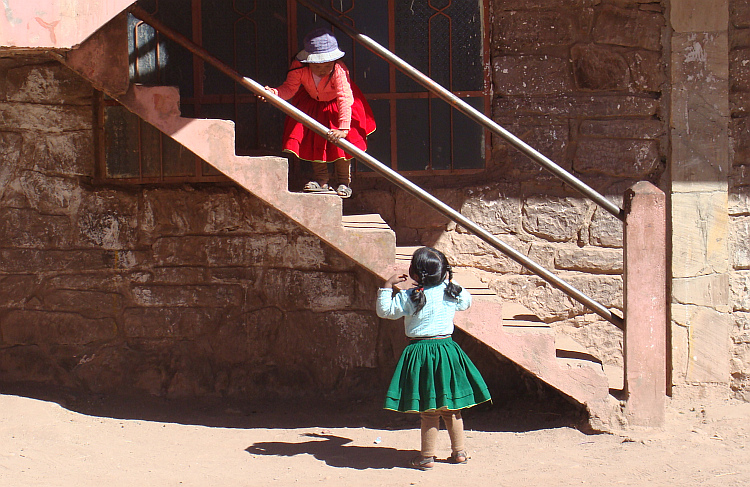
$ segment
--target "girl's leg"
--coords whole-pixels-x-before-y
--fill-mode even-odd
[[[320,162],[312,162],[313,174],[315,180],[321,187],[328,183],[329,177],[328,164]]]
[[[451,460],[457,463],[464,463],[467,459],[467,455],[465,449],[465,439],[462,415],[460,410],[441,410],[440,414],[445,424],[448,431],[451,443],[451,447],[452,451]]]
[[[440,414],[436,411],[421,412],[421,453],[422,457],[435,457],[436,455],[438,435],[439,430]]]
[[[335,172],[337,179],[337,184],[342,185],[350,186],[351,182],[351,160],[340,159],[334,162],[335,168]]]

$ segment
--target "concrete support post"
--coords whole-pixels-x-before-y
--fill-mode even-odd
[[[624,301],[626,327],[624,337],[625,387],[627,397],[626,413],[630,425],[656,427],[664,425],[665,413],[667,358],[667,319],[666,198],[664,193],[652,184],[644,181],[636,184],[626,191],[624,199],[626,216],[624,228]]]

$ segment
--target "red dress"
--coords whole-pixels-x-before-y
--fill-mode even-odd
[[[321,79],[316,87],[310,68],[296,60],[292,64],[286,80],[277,90],[278,96],[288,100],[300,110],[330,129],[349,130],[346,140],[363,151],[367,149],[367,136],[375,130],[376,126],[372,111],[363,94],[351,81],[348,70],[343,63],[337,61],[330,75]],[[293,153],[301,159],[316,162],[333,162],[340,159],[351,159],[352,156],[292,118],[287,116],[284,128],[283,141],[283,150]]]

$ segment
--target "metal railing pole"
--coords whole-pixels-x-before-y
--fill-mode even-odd
[[[300,4],[304,6],[330,23],[376,54],[397,67],[410,77],[444,100],[455,108],[501,137],[511,145],[536,162],[548,169],[548,170],[622,221],[624,217],[622,209],[526,143],[499,125],[479,111],[421,72],[369,37],[340,21],[334,13],[308,0],[295,0]]]
[[[503,242],[474,222],[430,194],[409,180],[346,140],[342,138],[335,144],[405,191],[419,199],[457,223],[462,225],[491,246],[500,250],[522,265],[526,267],[546,281],[583,304],[603,318],[622,328],[623,320],[601,304],[572,286],[513,248]],[[207,51],[165,25],[135,5],[130,11],[136,16],[232,78],[256,95],[261,97],[287,115],[299,121],[325,139],[329,129],[281,98],[265,90],[264,86],[249,78],[244,77],[211,55]]]

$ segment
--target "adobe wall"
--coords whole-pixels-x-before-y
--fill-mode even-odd
[[[494,94],[491,113],[495,121],[608,198],[621,205],[624,190],[639,180],[649,180],[664,190],[668,185],[666,170],[668,146],[667,24],[663,2],[638,0],[536,0],[525,2],[494,0],[492,11],[491,64]],[[494,135],[489,171],[480,175],[445,178],[412,178],[510,245],[532,258],[605,306],[622,309],[622,223],[564,184]],[[520,266],[412,199],[383,184],[361,179],[353,183],[368,188],[350,204],[364,208],[379,207],[403,244],[432,244],[443,249],[457,265],[479,268],[483,279],[506,300],[520,301],[546,321],[590,347],[608,364],[622,365],[622,333]]]
[[[247,399],[284,395],[380,393],[404,344],[403,329],[395,322],[380,322],[371,310],[378,282],[257,199],[231,185],[183,186],[179,187],[105,186],[95,182],[92,88],[61,65],[38,58],[0,58],[0,380],[56,384],[99,393],[146,394],[168,397],[221,396]]]

